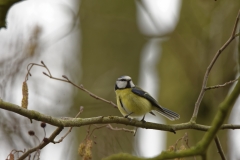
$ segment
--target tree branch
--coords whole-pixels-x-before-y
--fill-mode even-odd
[[[233,28],[232,33],[230,37],[227,41],[217,52],[211,62],[207,68],[207,69],[204,76],[202,87],[198,98],[195,104],[195,106],[193,114],[191,120],[193,122],[195,122],[197,118],[199,107],[205,93],[205,89],[207,84],[208,78],[208,77],[213,66],[220,55],[225,49],[238,35],[237,33],[236,35],[236,31],[237,25],[239,21],[240,13],[240,9],[236,18],[235,23]]]
[[[80,86],[76,84],[70,80],[69,79],[68,77],[64,75],[62,77],[65,79],[54,77],[53,77],[49,69],[42,60],[41,63],[42,64],[32,63],[28,64],[27,69],[27,73],[25,77],[25,82],[27,81],[29,76],[31,76],[31,73],[30,72],[33,67],[36,66],[42,67],[46,69],[48,73],[43,72],[44,75],[52,79],[60,81],[69,83],[81,90],[87,93],[92,97],[98,100],[100,100],[106,103],[110,104],[116,108],[117,108],[116,104],[115,104],[112,102],[98,96],[92,93],[86,89],[84,88],[82,84]]]
[[[67,133],[57,141],[53,141],[54,145],[56,143],[58,143],[62,142],[65,137],[71,132],[73,127],[70,127]],[[80,115],[83,111],[83,107],[81,106],[79,111],[77,115],[74,117],[76,118],[80,116]]]
[[[43,148],[51,142],[53,142],[55,138],[63,129],[63,127],[58,127],[47,140],[48,141],[44,141],[36,147],[31,149],[30,149],[26,152],[20,157],[19,158],[18,160],[24,160],[27,156],[36,151],[39,149],[42,149]]]
[[[202,131],[206,131],[210,129],[210,126],[203,125],[189,122],[185,123],[169,125],[155,123],[147,122],[143,122],[135,120],[134,119],[130,121],[126,118],[114,116],[103,117],[103,116],[87,118],[60,118],[52,117],[48,115],[45,115],[33,110],[28,110],[16,105],[11,103],[5,102],[2,100],[0,100],[0,108],[16,113],[30,119],[32,119],[50,124],[54,126],[61,127],[77,127],[94,124],[110,124],[114,123],[127,125],[144,128],[149,129],[153,129],[167,131],[175,133],[175,131],[187,129],[192,129]],[[224,124],[226,125],[222,125],[221,129],[240,129],[240,125]]]
[[[205,88],[205,92],[207,90],[214,89],[222,87],[226,87],[225,86],[233,83],[239,80],[239,77],[238,79],[232,80],[221,85],[217,85],[208,87]]]
[[[225,154],[224,153],[220,142],[218,137],[217,135],[214,139],[218,150],[218,152],[220,155],[222,159],[222,160],[226,160]]]
[[[40,62],[43,64],[44,68],[46,68],[48,72],[48,74],[44,72],[43,73],[43,74],[52,79],[53,79],[69,83],[81,90],[87,93],[92,97],[98,100],[100,100],[104,102],[112,105],[116,108],[117,108],[116,104],[115,104],[112,102],[98,96],[92,93],[86,89],[84,88],[82,84],[80,86],[76,84],[70,80],[69,79],[68,77],[64,75],[62,76],[64,79],[53,77],[50,71],[43,61]]]

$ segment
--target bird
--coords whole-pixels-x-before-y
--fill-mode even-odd
[[[142,120],[140,121],[145,122],[145,116],[148,112],[149,113],[155,116],[155,114],[151,111],[156,111],[165,117],[172,121],[176,120],[180,118],[180,115],[170,110],[159,105],[157,101],[147,92],[136,86],[134,84],[131,77],[126,75],[118,78],[115,84],[115,90],[117,102],[117,106],[119,110],[124,117],[129,119],[143,116]]]

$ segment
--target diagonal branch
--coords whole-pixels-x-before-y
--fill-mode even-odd
[[[43,74],[52,79],[53,79],[69,83],[81,90],[87,93],[94,98],[98,100],[100,100],[107,103],[112,105],[116,108],[117,108],[116,104],[115,104],[112,102],[98,96],[92,93],[86,89],[84,88],[82,84],[80,86],[76,84],[70,80],[69,79],[68,77],[64,75],[62,77],[65,79],[57,78],[52,76],[49,69],[48,68],[44,63],[42,60],[41,62],[44,66],[44,68],[46,68],[49,74],[48,74],[44,72],[43,73]]]
[[[194,122],[196,121],[200,104],[203,98],[205,93],[205,89],[207,85],[208,78],[211,70],[216,61],[222,52],[223,51],[224,51],[229,44],[239,35],[235,33],[237,32],[236,31],[239,20],[240,14],[240,9],[236,18],[235,23],[233,28],[232,33],[230,37],[226,42],[217,52],[211,62],[207,68],[206,72],[205,73],[201,90],[198,98],[195,104],[195,106],[194,111],[192,116],[191,121]]]
[[[18,160],[23,160],[32,153],[38,150],[43,148],[51,142],[53,142],[53,141],[58,134],[63,130],[63,127],[58,127],[47,140],[48,141],[44,141],[36,147],[31,149],[30,149],[26,152],[20,157],[19,158]]]
[[[222,160],[226,160],[225,154],[224,153],[219,139],[217,135],[214,139],[219,153],[222,159]]]
[[[98,100],[100,100],[106,103],[110,104],[116,108],[117,108],[116,104],[115,104],[112,102],[98,96],[92,93],[86,89],[84,88],[82,84],[80,86],[76,84],[70,80],[69,79],[68,77],[64,75],[62,77],[65,79],[54,77],[53,77],[49,69],[42,60],[41,63],[41,64],[34,63],[30,63],[27,67],[27,71],[28,71],[25,78],[25,81],[27,81],[29,76],[31,76],[31,73],[30,72],[33,67],[34,66],[38,66],[42,67],[46,69],[48,73],[43,72],[44,75],[52,79],[65,82],[69,83],[81,90],[87,93],[92,97]]]
[[[53,141],[54,145],[55,143],[59,143],[62,142],[64,138],[66,138],[67,135],[71,132],[73,127],[70,127],[67,133],[57,141]],[[79,111],[77,115],[74,117],[76,118],[80,116],[80,115],[83,111],[83,107],[81,106]]]

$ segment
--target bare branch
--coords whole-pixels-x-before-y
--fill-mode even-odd
[[[207,90],[214,89],[222,87],[224,87],[235,82],[239,80],[239,77],[238,79],[232,80],[221,85],[217,85],[208,87],[205,88],[205,92]]]
[[[67,80],[65,81],[80,89],[87,93],[94,98],[98,100],[100,100],[107,103],[112,105],[116,108],[117,108],[116,104],[115,104],[112,102],[102,98],[92,93],[86,89],[84,87],[82,84],[79,86],[74,83],[73,82],[69,80],[69,77],[68,79],[65,75],[61,76]],[[54,77],[53,77],[48,77],[50,78],[58,80],[62,80]]]
[[[31,76],[30,70],[34,67],[32,66],[36,66],[45,67],[42,65],[34,63],[30,63],[29,65],[28,63],[27,70],[28,71],[25,77],[25,83],[28,79],[28,76]]]
[[[112,127],[111,123],[110,125],[109,123],[106,127],[114,131],[122,131],[129,132],[133,134],[135,134],[135,130],[125,129],[127,128],[122,128],[114,127],[116,128]]]
[[[62,138],[57,141],[53,141],[54,145],[55,143],[59,143],[62,142],[65,137],[71,132],[73,127],[70,127],[67,133],[62,137],[60,137]],[[84,108],[81,106],[79,111],[77,115],[76,114],[75,118],[79,117],[81,113],[82,113]]]
[[[218,153],[219,153],[222,159],[222,160],[226,160],[226,159],[225,155],[221,146],[221,144],[217,135],[214,139],[216,144],[217,150],[218,148]]]
[[[20,157],[19,158],[18,160],[23,160],[32,153],[38,150],[43,148],[51,142],[53,142],[55,138],[63,129],[63,127],[58,127],[52,134],[49,138],[46,138],[48,139],[44,141],[36,147],[31,149],[30,149],[26,152]]]
[[[45,64],[43,61],[41,61],[42,65],[41,64],[31,63],[27,66],[27,69],[28,71],[25,78],[25,81],[28,80],[28,76],[32,74],[30,74],[30,70],[31,70],[33,66],[39,66],[45,68],[48,72],[48,74],[44,72],[42,73],[46,76],[52,79],[65,82],[69,83],[81,90],[87,93],[92,97],[98,100],[100,100],[106,103],[110,104],[116,108],[117,108],[116,104],[115,104],[112,102],[100,97],[96,95],[84,88],[82,84],[80,86],[76,84],[70,80],[69,79],[68,77],[64,75],[62,77],[65,79],[54,77],[53,77],[49,69]]]
[[[230,37],[226,42],[217,52],[211,62],[207,68],[207,69],[204,76],[202,87],[198,98],[195,104],[194,110],[191,120],[193,122],[195,122],[197,118],[199,107],[205,93],[205,89],[207,84],[208,78],[208,77],[213,66],[220,55],[231,42],[237,37],[236,30],[239,20],[240,14],[240,9],[237,16],[237,17],[235,21],[234,27],[233,28],[232,33]]]

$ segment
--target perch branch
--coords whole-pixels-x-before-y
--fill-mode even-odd
[[[143,122],[135,120],[134,119],[130,121],[127,119],[123,117],[112,116],[104,117],[103,116],[87,118],[70,118],[66,119],[62,118],[57,118],[46,115],[33,110],[28,110],[21,107],[17,105],[0,100],[0,108],[16,113],[25,117],[50,124],[54,126],[61,127],[77,127],[89,125],[94,124],[114,124],[112,123],[128,125],[138,127],[149,129],[153,129],[166,131],[173,132],[180,130],[188,129],[192,129],[202,131],[206,131],[210,129],[210,126],[203,125],[189,122],[185,123],[169,125],[147,122]],[[221,126],[221,130],[228,129],[240,129],[240,125],[226,124],[225,124]]]

